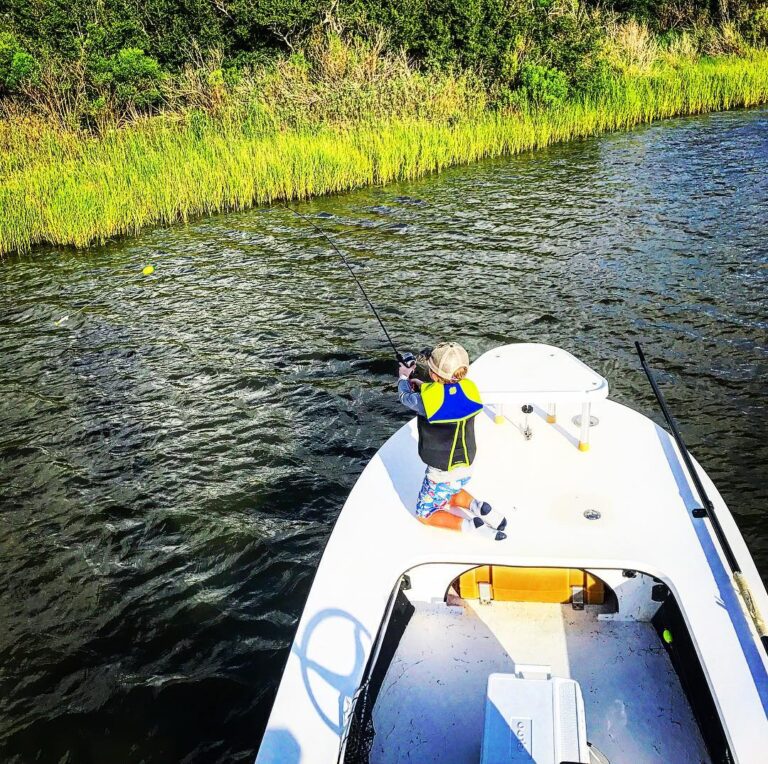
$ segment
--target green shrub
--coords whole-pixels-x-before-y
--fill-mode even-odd
[[[514,88],[507,84],[497,84],[491,88],[491,100],[490,102],[492,109],[503,111],[521,111],[525,109],[528,104],[527,98],[525,92],[519,88]]]
[[[22,47],[15,36],[9,33],[0,33],[0,95],[4,92],[10,93],[18,91],[24,84],[34,81],[37,75],[38,67],[36,59]]]
[[[742,24],[745,34],[753,45],[768,45],[768,5],[748,10],[745,14]]]
[[[150,111],[162,101],[161,85],[165,76],[157,60],[146,54],[140,48],[125,48],[120,50],[113,56],[96,58],[93,65],[93,82],[97,95],[94,101],[109,96],[119,111]]]
[[[6,87],[10,90],[16,90],[26,83],[32,82],[35,78],[38,70],[36,59],[30,54],[22,50],[18,50],[14,55],[11,61],[10,68],[5,81]]]
[[[567,76],[558,69],[539,65],[526,63],[521,67],[520,74],[521,90],[527,100],[537,106],[550,107],[562,104],[567,98],[569,89]]]

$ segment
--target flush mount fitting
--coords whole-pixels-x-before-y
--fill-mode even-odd
[[[578,427],[581,427],[582,421],[582,415],[577,415],[572,418],[572,423]],[[589,416],[589,426],[592,427],[596,426],[600,423],[598,417],[594,416]]]
[[[592,509],[588,509],[583,512],[583,516],[588,520],[598,520],[601,518],[601,514],[598,510]]]
[[[524,425],[522,430],[525,440],[529,440],[532,438],[533,432],[530,426],[529,421],[529,416],[533,411],[533,406],[529,404],[521,406],[521,410],[524,415]]]

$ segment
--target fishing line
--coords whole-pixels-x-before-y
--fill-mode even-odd
[[[359,288],[364,298],[377,320],[382,330],[398,361],[407,366],[411,366],[415,364],[415,357],[410,353],[401,354],[397,349],[376,308],[367,293],[363,285],[357,276],[347,258],[328,234],[310,218],[291,207],[283,203],[284,207],[311,225],[333,248],[340,257],[347,269]]]

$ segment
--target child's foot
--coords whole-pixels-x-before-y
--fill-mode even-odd
[[[496,541],[501,541],[507,538],[506,534],[489,526],[479,517],[475,517],[472,521],[474,528],[473,532]]]
[[[481,518],[484,523],[492,528],[500,531],[504,530],[507,524],[506,517],[499,511],[493,509],[489,503],[473,499],[471,502],[469,510],[476,518]]]

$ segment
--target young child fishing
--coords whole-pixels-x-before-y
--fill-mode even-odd
[[[485,502],[476,499],[464,489],[470,479],[476,451],[474,419],[483,408],[477,388],[467,377],[469,358],[465,349],[457,343],[447,342],[438,345],[427,354],[426,361],[432,383],[411,378],[416,367],[399,366],[398,392],[401,403],[417,414],[418,436],[418,454],[427,466],[417,501],[416,514],[420,521],[428,525],[463,532],[478,533],[498,541],[505,539],[506,518]]]

